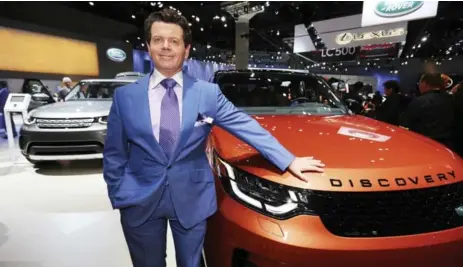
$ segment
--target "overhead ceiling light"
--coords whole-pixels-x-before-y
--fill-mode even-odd
[[[398,70],[395,70],[394,73],[397,74],[398,74]]]
[[[195,18],[198,23],[200,20],[200,19],[201,18],[197,17]]]
[[[197,48],[193,47],[193,51],[196,51],[196,49]]]
[[[139,37],[136,38],[139,40],[141,40],[141,38]]]
[[[227,24],[224,24],[224,27],[227,27]]]
[[[267,7],[271,4],[269,2],[268,0],[265,4]]]
[[[448,60],[452,60],[451,56]]]
[[[426,42],[428,38],[426,37],[428,36],[423,36],[425,37],[422,37],[421,41],[424,42]]]
[[[94,3],[93,2],[89,2],[90,7],[91,6],[94,6]]]
[[[134,15],[130,16],[134,19],[137,17]]]
[[[222,16],[221,19],[221,21],[225,22],[226,20],[225,16]]]
[[[129,40],[126,40],[126,43],[130,43]]]
[[[159,2],[158,3],[159,8],[162,8],[163,6],[163,4]]]
[[[157,4],[154,2],[149,3],[152,5],[150,6],[155,6]]]
[[[191,27],[193,25],[190,23],[187,24]]]
[[[204,31],[204,28],[202,27],[199,29],[202,31]]]
[[[280,34],[279,29],[276,34],[278,37]]]
[[[143,47],[146,45],[143,43],[140,45]]]

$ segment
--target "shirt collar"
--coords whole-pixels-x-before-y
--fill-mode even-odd
[[[150,89],[155,89],[166,77],[160,73],[160,72],[155,69],[153,73],[150,78]],[[176,81],[178,86],[183,87],[183,74],[181,71],[177,73],[172,77],[170,77]]]

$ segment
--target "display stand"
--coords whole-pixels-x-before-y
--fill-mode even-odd
[[[20,113],[22,116],[23,122],[27,117],[28,107],[31,100],[31,94],[24,94],[10,93],[4,107],[4,116],[9,147],[10,149],[14,148],[14,139],[13,126],[11,122],[13,114]]]

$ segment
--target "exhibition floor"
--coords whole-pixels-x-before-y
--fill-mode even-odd
[[[73,162],[69,164],[57,163],[48,164],[38,170],[21,156],[18,147],[10,151],[6,140],[0,140],[0,267],[100,267],[104,266],[119,267],[131,266],[130,258],[120,224],[119,212],[112,210],[106,194],[106,186],[102,176],[102,165],[100,161],[87,161]],[[175,266],[175,256],[172,238],[168,236],[167,267]]]

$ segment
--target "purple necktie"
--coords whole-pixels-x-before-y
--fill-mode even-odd
[[[179,136],[180,132],[180,117],[178,100],[175,92],[174,88],[177,83],[175,80],[168,78],[162,81],[161,84],[166,90],[166,92],[162,100],[161,105],[161,113],[160,126],[159,143],[169,160],[172,155],[174,148]]]

